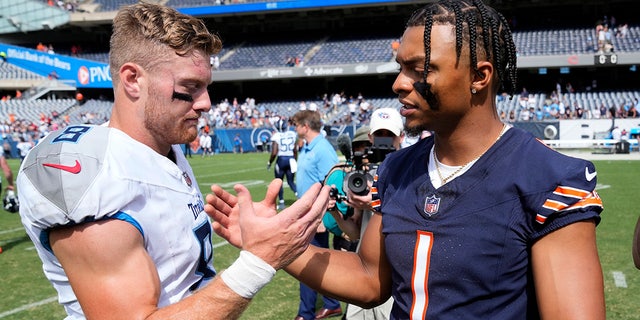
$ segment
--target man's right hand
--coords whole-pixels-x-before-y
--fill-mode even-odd
[[[276,269],[280,269],[287,265],[305,251],[319,224],[326,209],[329,198],[329,186],[323,187],[318,183],[314,184],[303,196],[286,209],[278,213],[275,209],[277,194],[282,184],[281,179],[275,179],[269,186],[264,200],[260,202],[253,202],[249,191],[242,185],[233,186],[238,196],[233,195],[216,185],[211,186],[212,193],[206,196],[205,212],[214,220],[213,227],[216,233],[238,248],[249,251],[262,259]]]

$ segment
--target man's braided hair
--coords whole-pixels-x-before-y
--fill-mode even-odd
[[[425,66],[424,78],[425,84],[428,67],[430,62],[431,28],[435,24],[455,26],[456,38],[456,55],[459,60],[462,51],[463,41],[468,41],[470,51],[471,65],[478,73],[477,65],[478,59],[477,50],[480,48],[486,60],[493,63],[496,70],[500,85],[512,95],[516,93],[517,67],[516,49],[508,23],[504,16],[492,8],[487,6],[480,0],[441,0],[429,4],[415,12],[408,21],[406,27],[424,26]]]

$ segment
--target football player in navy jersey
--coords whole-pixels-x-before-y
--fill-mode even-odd
[[[508,23],[502,15],[479,0],[442,0],[429,3],[409,18],[396,58],[401,68],[392,88],[398,95],[406,131],[415,134],[430,130],[433,135],[388,155],[379,168],[372,189],[372,208],[375,212],[364,233],[360,250],[356,253],[322,249],[312,246],[284,270],[320,292],[366,307],[376,306],[392,295],[395,301],[391,314],[393,319],[605,319],[603,275],[597,251],[595,229],[600,220],[603,203],[596,192],[596,169],[592,163],[563,155],[547,147],[529,133],[502,123],[497,114],[495,98],[503,86],[512,93],[516,92],[516,50]],[[229,203],[217,202],[210,214],[223,223],[214,228],[237,245],[241,244],[227,232],[236,228],[226,214],[236,215],[240,210]],[[213,198],[230,196],[221,193]]]
[[[221,40],[209,32],[201,20],[182,14],[170,7],[142,2],[134,5],[123,6],[114,18],[110,47],[110,66],[114,89],[114,104],[109,124],[104,126],[74,125],[51,133],[32,150],[24,160],[17,177],[17,185],[22,203],[20,210],[22,221],[43,263],[43,271],[56,290],[69,319],[237,319],[257,291],[271,280],[276,271],[304,251],[319,225],[327,203],[329,188],[321,189],[319,183],[309,187],[309,191],[290,207],[275,215],[275,202],[265,203],[271,214],[259,216],[251,214],[241,217],[245,249],[231,266],[218,274],[213,266],[212,225],[204,210],[205,202],[192,170],[179,145],[196,139],[198,118],[212,107],[207,87],[211,82],[210,56],[221,49]],[[267,193],[277,195],[281,181],[269,185]],[[248,191],[239,187],[240,194]]]

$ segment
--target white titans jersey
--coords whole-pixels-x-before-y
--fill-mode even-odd
[[[297,134],[292,131],[288,130],[284,132],[277,132],[272,135],[271,141],[278,143],[279,148],[277,156],[289,156],[294,157],[294,150],[297,138]]]
[[[131,223],[142,235],[146,250],[156,265],[162,288],[158,306],[162,307],[177,302],[208,282],[216,275],[212,264],[213,254],[211,243],[212,230],[208,217],[203,210],[204,202],[192,171],[179,146],[173,146],[177,164],[117,129],[102,126],[74,125],[50,134],[33,149],[22,163],[17,179],[17,185],[21,201],[20,216],[28,234],[33,242],[42,261],[45,274],[59,294],[59,301],[64,307],[68,315],[67,319],[84,319],[83,313],[65,273],[51,250],[48,239],[48,230],[60,226],[66,226],[95,220],[118,219]]]

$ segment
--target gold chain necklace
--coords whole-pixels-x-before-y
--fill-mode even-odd
[[[436,152],[435,144],[434,143],[433,152],[433,158],[438,175],[441,181],[442,185],[446,184],[448,181],[454,177],[471,163],[476,161],[486,153],[490,147],[475,158],[461,166],[448,176],[446,178],[442,176],[439,163]],[[502,129],[499,135],[495,141],[494,144],[501,138],[508,128],[507,124],[504,124]]]

